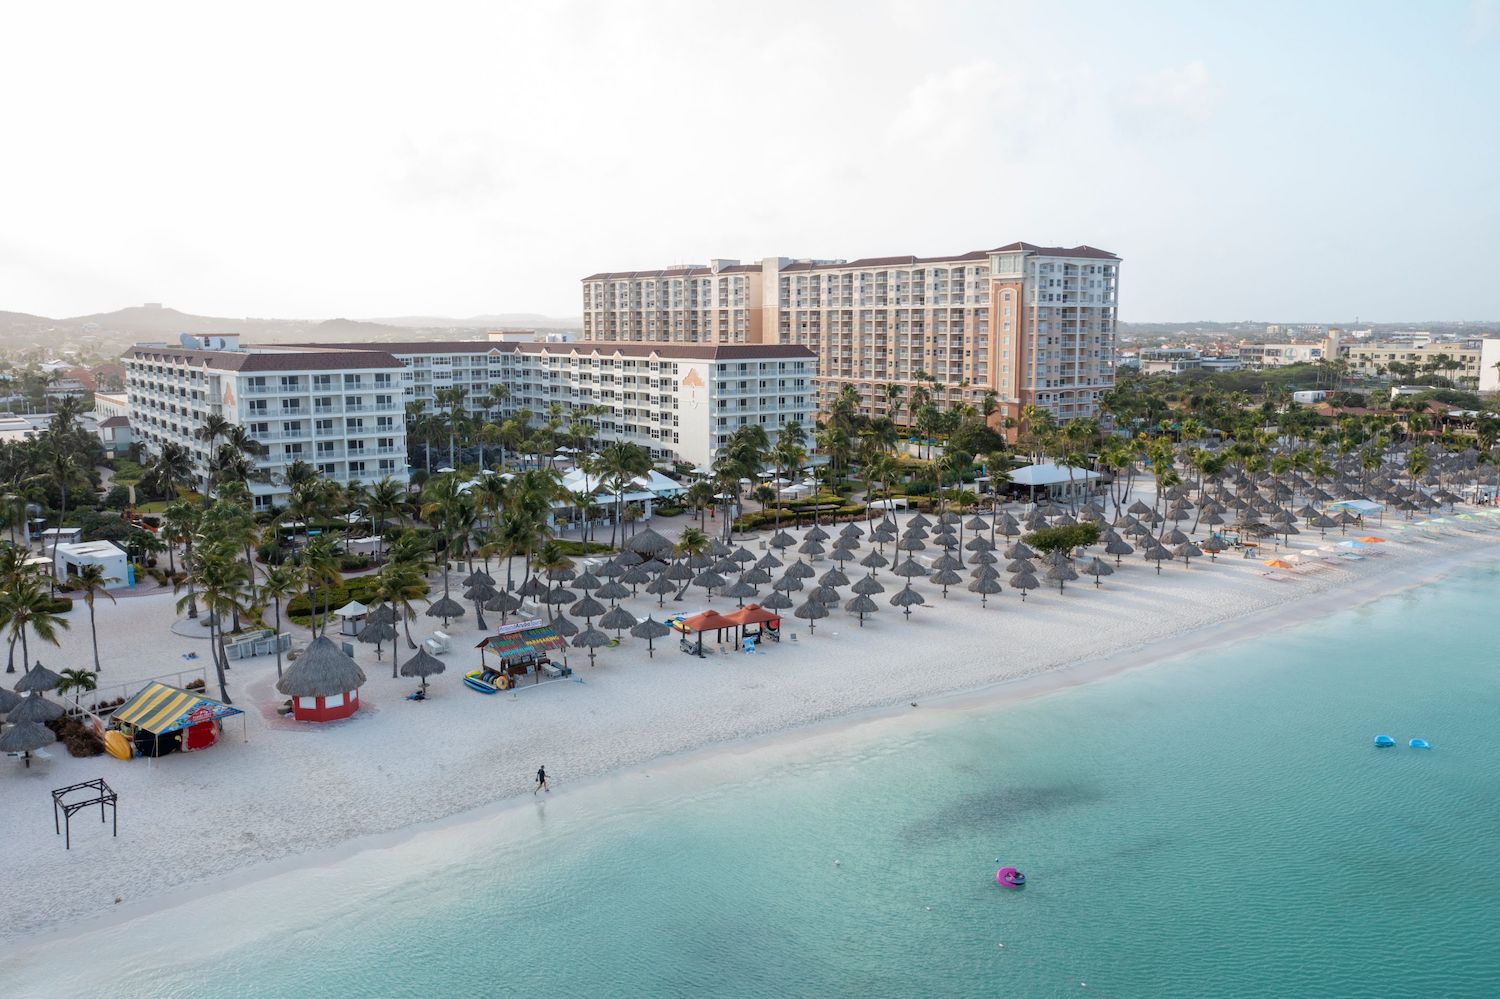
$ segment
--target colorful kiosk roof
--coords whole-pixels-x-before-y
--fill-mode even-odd
[[[242,714],[241,710],[194,692],[153,681],[113,712],[112,720],[159,736],[208,721],[219,720],[229,716]]]
[[[493,653],[505,660],[541,654],[545,652],[565,649],[566,642],[551,625],[537,619],[500,627],[496,635],[488,637],[479,643],[478,647]]]

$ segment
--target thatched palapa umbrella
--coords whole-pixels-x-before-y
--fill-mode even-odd
[[[758,593],[754,584],[746,578],[747,573],[741,575],[736,581],[728,586],[722,591],[722,595],[735,598],[739,607],[743,607],[745,599],[754,597]]]
[[[602,600],[606,599],[615,602],[631,595],[630,589],[617,579],[609,579],[593,592],[593,596]]]
[[[1112,574],[1114,570],[1110,564],[1096,557],[1089,560],[1085,567],[1085,572],[1095,577],[1097,589],[1100,585],[1100,577]]]
[[[775,590],[771,595],[763,600],[760,605],[765,609],[774,610],[784,610],[794,606],[794,602],[785,590]]]
[[[61,718],[66,712],[63,705],[45,699],[40,691],[32,691],[14,707],[8,711],[7,718],[12,723],[36,722],[43,723]]]
[[[1059,586],[1059,592],[1062,592],[1066,581],[1078,579],[1078,574],[1068,562],[1064,561],[1053,563],[1044,574],[1044,578],[1051,582],[1057,582]]]
[[[607,647],[610,641],[609,636],[604,632],[590,625],[573,638],[571,642],[572,646],[588,649],[589,661],[591,667],[595,666],[596,650],[601,647]]]
[[[20,722],[7,725],[4,732],[0,734],[0,753],[22,753],[26,765],[29,769],[32,752],[56,741],[56,735],[43,724],[36,722]]]
[[[1021,591],[1023,604],[1025,602],[1027,591],[1040,588],[1040,583],[1033,572],[1027,571],[1014,573],[1009,579],[1009,585],[1013,588]]]
[[[940,570],[930,577],[932,583],[943,586],[942,597],[946,600],[949,586],[956,585],[963,581],[961,576],[955,570],[946,568]]]
[[[969,591],[981,594],[981,607],[987,606],[987,596],[1002,593],[1002,588],[997,578],[985,576],[981,576],[973,579],[968,585]]]
[[[48,669],[37,662],[14,685],[13,689],[20,693],[28,693],[36,691],[47,691],[56,689],[62,679],[60,675]]]
[[[907,585],[892,596],[890,603],[894,606],[902,608],[905,617],[909,618],[912,606],[925,604],[925,599],[922,594],[912,588],[908,578]]]
[[[431,603],[424,613],[428,616],[441,618],[444,626],[447,627],[448,619],[462,617],[465,611],[463,605],[450,597],[444,596]]]
[[[606,612],[607,608],[602,604],[589,595],[585,595],[570,606],[568,612],[575,617],[583,617],[587,620],[601,616]]]
[[[794,616],[809,620],[809,628],[810,634],[815,634],[815,621],[828,616],[827,606],[818,600],[811,594],[803,603],[794,610]]]
[[[1174,555],[1183,559],[1185,567],[1188,567],[1191,558],[1201,557],[1203,552],[1200,548],[1189,541],[1179,544],[1173,551]]]
[[[616,605],[610,609],[600,618],[599,626],[604,629],[615,630],[617,640],[623,631],[634,627],[637,622],[635,616],[621,606]]]
[[[624,548],[631,552],[650,558],[671,550],[673,546],[672,542],[647,526],[633,535],[625,542]]]
[[[418,651],[404,663],[400,666],[400,675],[419,678],[424,696],[428,685],[427,677],[445,672],[446,667],[444,662],[428,653],[425,648],[419,647]]]
[[[844,604],[845,610],[858,615],[859,625],[862,629],[864,615],[878,612],[878,605],[866,594],[857,594]]]
[[[654,658],[654,639],[667,636],[671,633],[671,628],[663,623],[655,620],[648,616],[631,629],[631,634],[638,638],[645,638],[648,642],[648,658]]]

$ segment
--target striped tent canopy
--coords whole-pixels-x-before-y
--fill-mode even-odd
[[[241,710],[197,693],[157,682],[152,682],[114,711],[111,719],[159,736],[210,720],[220,720],[229,716],[242,714]]]
[[[497,634],[485,638],[478,647],[494,653],[503,660],[507,660],[566,648],[566,643],[554,627],[539,619],[521,622],[501,628]]]

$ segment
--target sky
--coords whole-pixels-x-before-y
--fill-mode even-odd
[[[886,2],[488,2],[6,4],[0,20],[0,309],[70,317],[156,300],[194,314],[294,318],[581,312],[581,276],[727,258],[943,255],[1015,242],[1103,247],[1122,256],[1120,317],[1126,321],[1500,319],[1500,0],[1348,3]]]

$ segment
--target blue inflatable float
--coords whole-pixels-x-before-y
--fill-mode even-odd
[[[1374,745],[1379,748],[1387,748],[1394,747],[1396,744],[1394,739],[1388,735],[1377,735],[1374,740]]]
[[[1409,741],[1409,747],[1417,749],[1431,749],[1430,743],[1427,740],[1419,738],[1414,738]]]

